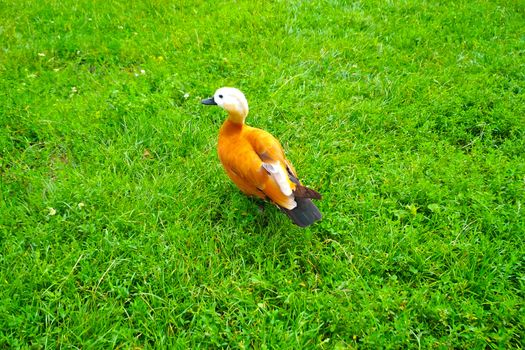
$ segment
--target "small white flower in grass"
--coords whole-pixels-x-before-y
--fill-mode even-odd
[[[77,95],[78,91],[76,87],[74,85],[72,88],[71,86],[71,91],[69,95],[69,98],[72,98],[76,93]]]
[[[83,209],[85,207],[85,203],[81,202],[79,204],[78,202],[78,207],[79,209]]]
[[[48,214],[49,216],[53,216],[57,214],[55,213],[57,213],[55,209],[51,207],[48,207]]]
[[[144,69],[141,69],[140,72],[143,76],[146,72]]]
[[[190,94],[188,93],[186,93],[183,95],[184,99],[188,99],[190,96]]]
[[[41,52],[37,54],[39,55],[37,56],[41,57],[45,57],[47,55],[45,53]]]

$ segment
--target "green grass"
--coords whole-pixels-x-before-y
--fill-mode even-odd
[[[143,1],[26,1],[0,0],[0,348],[186,348],[190,347],[273,348],[439,348],[522,348],[525,341],[525,245],[525,5],[519,1]],[[215,149],[223,111],[202,106],[198,101],[225,84],[243,89],[252,107],[247,123],[271,131],[282,143],[304,182],[325,196],[318,204],[325,218],[308,229],[297,228],[270,204],[263,213],[230,183],[220,166]]]

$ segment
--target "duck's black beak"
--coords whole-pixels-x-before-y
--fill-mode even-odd
[[[211,98],[205,99],[204,99],[200,102],[205,105],[217,105],[217,104],[212,96]]]

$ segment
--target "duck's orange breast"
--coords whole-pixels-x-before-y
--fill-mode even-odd
[[[219,158],[225,170],[232,181],[245,193],[249,195],[265,198],[264,193],[257,188],[257,184],[263,182],[264,174],[257,169],[261,169],[262,161],[253,150],[249,142],[247,142],[245,135],[245,125],[234,123],[227,121],[222,126],[219,134],[218,149]]]

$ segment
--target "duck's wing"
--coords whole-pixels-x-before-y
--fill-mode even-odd
[[[306,227],[323,218],[320,212],[310,199],[321,199],[321,195],[317,192],[302,185],[298,179],[296,172],[291,163],[286,159],[282,147],[277,139],[267,132],[257,129],[253,129],[247,134],[247,138],[255,151],[262,161],[262,167],[268,174],[269,180],[264,191],[267,196],[271,198],[290,219],[298,226]],[[275,199],[281,199],[284,194],[287,201],[283,204]]]
[[[255,128],[249,128],[246,134],[246,138],[255,152],[259,157],[263,163],[281,167],[285,169],[283,176],[287,178],[289,173],[297,177],[295,170],[291,164],[286,158],[282,147],[279,141],[271,134],[263,130]],[[290,186],[294,187],[294,184],[289,178]],[[270,168],[266,170],[272,172]]]
[[[252,128],[247,132],[246,137],[254,150],[262,161],[262,166],[278,185],[281,193],[287,196],[293,196],[293,198],[313,198],[320,199],[321,195],[315,191],[304,186],[300,183],[293,165],[286,158],[281,145],[278,140],[269,133],[260,129]]]
[[[279,162],[285,169],[287,173],[291,174],[295,177],[297,177],[296,172],[291,163],[286,158],[282,147],[279,141],[271,134],[263,130],[255,128],[251,128],[246,133],[246,138],[251,145],[253,149],[259,157],[264,163],[272,163]]]
[[[255,152],[256,152],[263,162],[273,162],[278,161],[282,163],[287,169],[291,173],[296,176],[295,170],[291,164],[286,158],[282,147],[280,143],[274,136],[269,133],[265,131],[260,129],[252,128],[248,134],[247,132],[247,137],[251,144]]]

